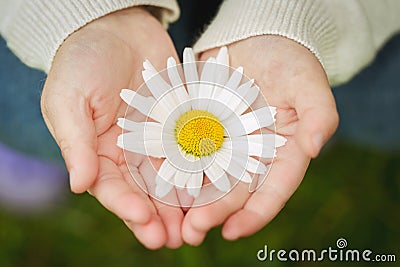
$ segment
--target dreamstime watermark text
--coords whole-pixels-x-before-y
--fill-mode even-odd
[[[372,250],[368,249],[363,250],[355,249],[346,249],[347,245],[347,240],[343,238],[339,238],[336,242],[336,247],[330,247],[318,251],[314,249],[307,249],[299,250],[295,249],[289,250],[282,249],[278,250],[272,249],[269,250],[268,246],[266,245],[257,252],[257,259],[260,261],[273,261],[275,260],[284,262],[289,261],[295,262],[302,261],[314,262],[327,260],[332,261],[353,262],[357,261],[370,262],[396,262],[396,254],[374,254]]]

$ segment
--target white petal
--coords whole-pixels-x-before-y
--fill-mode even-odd
[[[254,83],[254,79],[252,79],[248,81],[239,86],[236,91],[237,91],[237,92],[240,96],[244,96],[246,95],[248,91]]]
[[[175,186],[180,188],[184,188],[187,182],[191,177],[192,174],[188,172],[184,172],[179,170],[176,171],[174,178],[174,182]]]
[[[157,185],[156,183],[156,187],[155,191],[156,197],[161,198],[162,198],[168,194],[171,190],[173,188],[173,184],[163,180],[161,180]]]
[[[226,108],[225,105],[220,102],[213,100],[209,100],[208,102],[207,111],[214,115],[218,118],[219,121],[222,121],[222,117],[220,116],[221,111],[222,111]],[[214,90],[214,92],[216,88],[218,90],[216,87]]]
[[[122,89],[120,96],[125,103],[134,108],[139,110],[142,114],[147,115],[150,111],[156,100],[152,97],[145,97],[139,94],[132,90],[128,89]]]
[[[212,99],[214,99],[221,104],[218,110],[208,110],[221,119],[222,121],[231,115],[234,109],[232,107],[233,103],[235,108],[241,101],[236,92],[237,87],[242,79],[243,69],[242,67],[238,67],[232,74],[225,86],[220,87],[219,85],[214,87],[218,90],[214,90],[214,95],[213,93]]]
[[[171,181],[174,176],[176,172],[176,169],[166,160],[164,160],[158,172],[155,180],[156,182],[156,186],[155,193],[157,197],[161,198],[165,196],[170,192],[174,185],[173,185],[172,181]]]
[[[166,96],[170,94],[169,93],[163,97],[160,101],[157,101],[148,115],[150,117],[154,119],[154,118],[158,118],[156,120],[164,124],[166,120],[167,120],[171,113],[171,112],[175,106],[170,102],[168,97]],[[167,102],[170,104],[166,105],[166,103]]]
[[[164,160],[162,164],[161,165],[156,177],[156,184],[157,184],[162,180],[166,181],[170,183],[172,182],[172,178],[173,178],[176,172],[176,169],[170,164],[168,160]]]
[[[163,138],[163,145],[166,156],[175,167],[181,170],[192,173],[195,172],[202,171],[201,162],[200,164],[200,159],[188,154],[183,151],[177,143],[174,137],[165,135],[164,133]]]
[[[172,143],[173,142],[164,142],[163,144],[164,146],[164,150],[167,158],[176,168],[184,171],[189,172],[196,171],[191,169],[199,166],[195,164],[191,164],[182,154],[176,142]]]
[[[246,133],[250,133],[260,128],[266,127],[272,125],[275,121],[274,117],[271,114],[270,108],[268,107],[265,107],[261,108],[245,114],[240,117],[241,120],[246,130]]]
[[[201,81],[199,87],[198,98],[203,99],[212,99],[214,89],[216,66],[217,66],[215,58],[210,57],[206,62],[203,67],[201,75],[200,80]],[[198,101],[198,106],[195,108],[202,110],[207,110],[208,108],[208,101]]]
[[[244,175],[240,178],[241,181],[247,183],[251,183],[253,179],[252,178],[250,174],[246,171],[244,171]]]
[[[125,150],[145,155],[151,156],[157,158],[161,158],[165,157],[163,149],[163,145],[161,139],[157,140],[155,139],[151,139],[145,140],[143,133],[139,132],[129,132],[131,133],[126,133],[119,136],[118,137],[117,145],[121,148]]]
[[[227,88],[230,90],[235,91],[237,88],[242,78],[243,74],[243,69],[244,68],[240,67],[236,69],[232,74],[225,86]]]
[[[153,69],[149,69],[142,71],[142,75],[145,82],[148,88],[156,99],[158,99],[165,93],[171,89],[170,85],[167,83],[153,67]],[[149,64],[151,64],[150,61]]]
[[[167,113],[164,108],[159,105],[155,105],[156,101],[153,97],[145,97],[139,94],[132,90],[127,89],[123,89],[120,94],[120,96],[123,100],[125,102],[132,107],[136,109],[143,114],[143,115],[148,116],[157,121],[161,121],[165,120],[165,117]]]
[[[233,177],[244,182],[249,183],[252,181],[252,177],[250,175],[246,170],[246,168],[248,157],[245,153],[237,153],[237,151],[233,152],[232,149],[231,143],[224,141],[223,146],[216,154],[215,162],[229,174]]]
[[[198,172],[196,173],[192,173],[191,176],[187,182],[187,191],[189,195],[191,195],[196,198],[199,196],[200,190],[202,186],[203,180],[203,172]]]
[[[168,156],[169,159],[170,157],[172,162],[172,158],[173,158],[177,157],[180,153],[179,154],[178,143],[177,145],[176,141],[172,141],[166,140],[164,137],[163,142],[163,144],[164,150]],[[174,161],[173,161],[174,165],[178,165],[174,163],[176,162]],[[184,161],[183,164],[185,163]]]
[[[244,126],[241,121],[239,117],[234,115],[229,115],[228,119],[221,121],[221,122],[224,127],[225,132],[225,136],[229,136],[231,138],[237,136],[245,135],[245,130]],[[231,113],[235,114],[236,113],[231,112]]]
[[[191,106],[189,102],[186,102],[182,105],[178,107],[180,108],[174,109],[174,110],[167,113],[166,120],[162,122],[162,130],[165,134],[169,134],[175,136],[176,121],[187,111],[190,110]]]
[[[226,108],[227,104],[227,103],[229,100],[234,94],[231,90],[228,90],[227,88],[215,87],[218,88],[218,94],[216,94],[213,98],[218,105],[220,106],[220,111],[219,109],[218,113],[221,114],[223,113],[223,109]]]
[[[229,77],[229,57],[226,45],[220,49],[218,54],[216,58],[217,66],[215,78],[215,81],[216,85],[224,86],[227,82]]]
[[[181,150],[180,149],[181,155],[183,155],[186,161],[186,166],[184,166],[183,170],[190,172],[198,172],[203,170],[202,166],[201,159],[189,154],[188,154]]]
[[[264,107],[259,109],[258,109],[240,116],[240,121],[241,125],[238,125],[237,118],[232,118],[223,124],[228,130],[229,134],[232,136],[237,136],[242,135],[249,134],[261,128],[269,126],[274,123],[275,119],[271,116],[270,107]]]
[[[229,140],[225,140],[222,147],[219,152],[223,154],[223,156],[229,160],[231,165],[234,166],[233,163],[238,164],[242,170],[245,169],[253,173],[260,173],[264,174],[266,171],[266,166],[261,162],[251,157],[249,157],[247,147],[246,149],[246,144],[242,145],[241,143],[237,142],[232,142]],[[230,174],[235,177],[239,179],[238,175],[234,175]]]
[[[172,87],[175,87],[183,84],[183,83],[178,72],[176,65],[176,61],[173,57],[169,57],[167,61],[167,68],[168,76],[170,80]]]
[[[237,104],[241,102],[241,100],[237,94],[237,93],[226,88],[225,88],[220,91],[220,92],[216,98],[216,101],[218,105],[218,110],[214,111],[213,114],[214,114],[222,121],[226,120],[229,117],[234,114],[234,109],[232,108],[233,104],[236,108]]]
[[[197,98],[198,92],[197,88],[198,86],[199,78],[197,68],[195,61],[195,57],[192,49],[190,48],[185,48],[183,54],[183,66],[184,70],[185,80],[190,98],[193,99]]]
[[[197,60],[195,60],[195,55],[192,48],[188,47],[186,47],[183,52],[183,61],[184,65],[186,63],[193,63]],[[195,72],[196,74],[197,76],[197,71]],[[193,72],[192,74],[194,74]],[[194,77],[193,75],[192,77]]]
[[[164,108],[169,111],[173,110],[177,106],[179,102],[178,103],[177,97],[175,93],[175,90],[171,90],[171,86],[163,79],[157,70],[153,67],[149,61],[145,61],[143,64],[145,69],[142,73],[143,78],[147,86],[153,95]]]
[[[154,122],[137,122],[133,121],[123,118],[118,118],[118,120],[117,125],[122,128],[129,131],[139,131],[143,132],[146,128],[146,130],[157,131],[161,132],[162,128],[160,123]]]
[[[150,77],[146,82],[148,88],[153,88],[151,89],[150,89],[152,93],[156,98],[157,100],[157,104],[162,106],[165,110],[170,111],[174,110],[174,109],[178,104],[177,96],[176,95],[174,90],[172,90],[170,86],[163,80],[159,74],[157,74]],[[142,72],[143,77],[145,77],[147,73],[151,72],[146,70]],[[161,85],[164,84],[166,85]]]
[[[258,174],[265,174],[267,170],[266,166],[261,162],[260,161],[255,159],[251,157],[248,157],[247,162],[246,169],[250,172]]]
[[[272,117],[274,118],[277,112],[276,107],[269,106],[270,112]]]
[[[167,69],[169,78],[172,86],[176,95],[179,104],[180,103],[181,103],[189,100],[189,96],[184,86],[180,76],[177,68],[175,59],[173,57],[169,57],[167,63]]]
[[[160,140],[161,142],[161,131],[145,130],[136,132],[138,131],[124,133],[121,137],[122,139],[123,137],[124,142],[131,142],[146,141],[144,142],[151,140]]]
[[[232,104],[241,102],[240,101],[240,97],[239,99],[236,92],[237,87],[242,79],[243,69],[242,67],[238,67],[232,74],[230,78],[218,95],[213,96],[213,98],[217,101],[221,103],[223,103],[218,111],[214,111],[214,114],[218,114],[217,116],[223,120],[230,116],[232,113],[234,109],[231,108]],[[237,106],[237,104],[234,105]]]
[[[244,95],[243,100],[235,109],[235,113],[239,115],[243,114],[249,107],[252,103],[253,104],[257,97],[259,93],[259,88],[256,86],[252,86],[254,87],[250,87]]]
[[[220,97],[221,93],[224,91],[230,91],[225,88],[225,84],[226,84],[229,78],[229,73],[230,69],[229,65],[229,59],[226,47],[221,48],[216,60],[216,64],[213,84],[214,84],[212,95],[209,97],[217,102],[222,102],[225,106],[227,100],[224,96]],[[214,105],[210,105],[210,102],[206,110],[214,114],[221,113],[221,109],[227,108],[218,103],[218,106]]]
[[[117,125],[121,128],[129,131],[133,131],[142,130],[140,123],[123,118],[118,118]]]
[[[248,92],[248,91],[253,84],[255,80],[250,80],[240,86],[236,91],[236,95],[230,98],[229,101],[226,101],[226,104],[229,108],[228,112],[230,113],[228,114],[223,113],[222,117],[227,117],[231,114],[233,114],[232,110],[233,111],[237,111],[236,110],[241,104],[245,106],[245,110],[247,109],[248,105],[245,101],[245,96]]]
[[[156,140],[149,140],[151,141],[146,141],[146,143],[141,143],[137,142],[133,143],[124,143],[118,142],[117,145],[121,148],[128,151],[150,156],[156,158],[163,158],[165,157],[164,152],[162,149],[162,145],[160,141]]]
[[[274,158],[276,153],[276,147],[283,146],[286,142],[286,138],[278,135],[272,134],[256,134],[250,135],[236,137],[232,137],[231,140],[225,140],[227,146],[232,146],[233,151],[239,151],[247,154],[251,156],[255,156],[265,158]]]
[[[220,64],[229,66],[229,57],[228,50],[226,46],[222,46],[224,47],[221,47],[216,58],[217,62],[218,63]]]
[[[229,150],[224,149],[220,149],[216,154],[215,162],[223,169],[229,174],[233,177],[237,179],[242,179],[246,172],[245,172],[244,168],[240,165],[234,160],[233,159]]]
[[[143,68],[146,70],[150,70],[156,72],[157,72],[156,70],[149,60],[146,59],[143,63]]]
[[[275,147],[280,147],[286,144],[287,140],[285,137],[279,135],[275,135]]]
[[[223,192],[226,192],[230,190],[231,186],[228,178],[225,171],[217,164],[214,162],[204,171],[207,176],[210,180],[215,186],[218,189]]]
[[[273,134],[268,134],[262,133],[264,134],[258,134],[250,135],[243,137],[235,137],[235,139],[238,138],[238,140],[246,138],[249,142],[250,143],[258,143],[264,146],[274,147],[278,147],[282,146],[286,143],[287,139],[284,137],[279,135]]]

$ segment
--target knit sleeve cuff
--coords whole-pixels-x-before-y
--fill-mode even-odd
[[[112,12],[134,6],[142,5],[161,8],[159,12],[151,12],[157,14],[162,24],[166,27],[178,18],[179,14],[179,8],[175,0],[82,0],[60,1],[34,0],[36,1],[25,1],[16,8],[12,9],[14,14],[6,14],[11,18],[7,20],[7,25],[3,25],[2,34],[5,38],[10,49],[26,64],[34,68],[40,69],[48,72],[50,68],[52,61],[59,47],[68,36],[86,24],[96,19]]]
[[[323,1],[307,0],[283,0],[279,1],[275,0],[249,0],[245,1],[237,0],[226,0],[221,6],[217,15],[194,46],[194,52],[199,53],[212,48],[225,45],[254,36],[270,34],[283,36],[293,40],[305,46],[318,58],[325,69],[328,75],[336,73],[334,61],[336,33],[336,29],[331,14],[327,11]]]

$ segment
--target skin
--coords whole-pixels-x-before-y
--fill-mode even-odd
[[[118,96],[122,88],[139,88],[143,81],[141,76],[142,62],[148,58],[158,71],[164,69],[168,57],[172,55],[178,60],[172,41],[159,22],[146,11],[140,8],[131,8],[110,14],[90,23],[68,37],[57,52],[43,90],[41,105],[45,121],[61,150],[70,174],[71,190],[76,193],[89,192],[106,208],[120,217],[143,245],[153,250],[164,246],[172,248],[180,247],[185,242],[192,245],[199,245],[212,227],[224,224],[222,232],[225,239],[232,240],[255,233],[273,219],[300,184],[311,158],[317,156],[322,146],[335,131],[338,121],[335,103],[324,71],[316,58],[308,49],[284,37],[272,36],[261,36],[249,38],[229,45],[230,60],[233,67],[244,66],[245,74],[254,78],[271,105],[278,107],[276,126],[278,134],[284,135],[288,140],[287,144],[278,150],[278,158],[274,163],[268,178],[254,194],[248,194],[248,185],[240,184],[229,195],[210,205],[187,210],[169,206],[153,200],[133,182],[127,167],[122,150],[115,145],[121,130],[116,125],[117,118],[124,116],[126,106]],[[143,157],[136,157],[131,167],[137,180],[150,174],[151,164]],[[217,54],[217,48],[201,54],[201,60]],[[160,165],[161,161],[153,161],[153,165]]]
[[[178,58],[172,42],[162,25],[146,11],[140,8],[131,8],[108,15],[89,24],[70,36],[62,45],[56,55],[44,87],[41,104],[45,121],[61,150],[70,174],[71,190],[76,193],[89,192],[106,208],[120,217],[136,236],[147,248],[156,249],[164,246],[175,248],[182,245],[181,224],[183,217],[183,210],[154,202],[133,182],[125,162],[122,150],[116,146],[117,137],[122,131],[116,124],[117,118],[124,116],[126,108],[119,95],[122,88],[138,88],[143,81],[141,75],[143,61],[148,58],[157,69],[163,69],[167,58],[172,55]],[[143,163],[139,158],[136,168]]]
[[[245,74],[254,79],[261,89],[269,104],[277,107],[276,124],[276,133],[287,137],[286,145],[278,149],[277,156],[265,181],[257,191],[251,194],[247,190],[247,185],[241,183],[229,194],[219,201],[207,206],[189,210],[185,217],[182,228],[183,240],[191,245],[199,245],[204,239],[208,230],[223,223],[222,234],[225,239],[232,240],[251,235],[258,231],[271,221],[279,212],[298,187],[302,180],[311,158],[316,157],[324,143],[329,139],[336,129],[338,124],[338,116],[334,99],[325,72],[316,57],[305,47],[289,39],[278,36],[265,35],[249,38],[229,45],[230,65],[234,67],[243,66]],[[204,52],[201,56],[201,61],[217,54],[218,48]]]

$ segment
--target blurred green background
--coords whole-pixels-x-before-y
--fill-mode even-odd
[[[233,242],[222,240],[219,228],[211,231],[204,243],[198,247],[185,246],[177,250],[162,249],[158,251],[150,251],[142,247],[120,220],[106,210],[93,198],[87,194],[81,195],[68,195],[62,204],[52,211],[28,216],[0,210],[0,267],[14,266],[194,266],[311,266],[311,262],[282,262],[274,261],[258,262],[256,252],[267,244],[270,249],[314,249],[318,251],[330,247],[335,248],[337,238],[346,238],[349,248],[362,250],[371,249],[374,253],[389,254],[396,254],[398,264],[385,262],[384,266],[399,266],[400,256],[399,250],[400,244],[400,153],[381,152],[335,141],[330,143],[323,151],[321,156],[313,161],[302,184],[283,210],[268,226],[254,236]],[[324,261],[323,266],[340,266],[346,263]],[[377,266],[373,263],[360,263],[359,266]],[[355,266],[353,262],[347,266]]]

